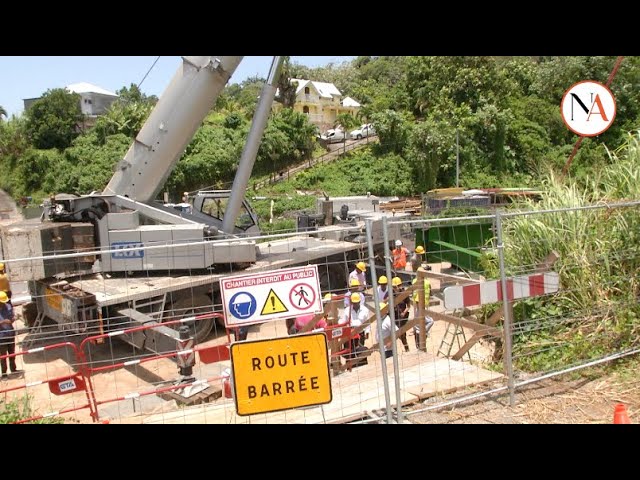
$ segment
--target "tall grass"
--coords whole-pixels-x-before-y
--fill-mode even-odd
[[[522,364],[532,367],[551,366],[556,363],[590,357],[599,352],[639,343],[638,300],[640,293],[640,207],[621,207],[527,215],[507,219],[504,223],[505,258],[513,273],[522,268],[532,268],[554,250],[561,256],[553,269],[560,274],[562,291],[551,299],[533,299],[522,303],[517,320],[527,327],[516,328],[516,342],[524,360]],[[628,142],[615,152],[609,152],[609,162],[593,174],[588,181],[579,186],[575,181],[562,179],[550,172],[545,180],[544,198],[540,203],[527,205],[530,210],[549,210],[592,205],[608,205],[614,202],[640,200],[640,135],[629,136]],[[536,362],[536,352],[540,352],[545,362]],[[551,316],[566,320],[549,321]],[[552,345],[552,349],[539,347]]]

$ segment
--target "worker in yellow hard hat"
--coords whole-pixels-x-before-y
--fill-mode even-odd
[[[361,292],[361,284],[359,280],[355,278],[351,278],[349,281],[349,289],[345,292],[344,297],[344,308],[346,309],[350,307],[351,303],[350,298],[351,294],[355,293],[359,293],[364,296],[364,292]]]
[[[394,277],[392,280],[392,284],[394,299],[394,310],[396,327],[401,328],[407,323],[410,315],[410,298],[409,296],[401,300],[397,297],[404,291],[402,279],[398,277]],[[399,337],[403,345],[405,352],[409,352],[409,348],[406,331]]]
[[[424,255],[426,252],[423,246],[419,245],[415,248],[414,252],[410,258],[410,262],[412,271],[416,272],[422,265],[424,261]]]
[[[15,352],[15,330],[13,324],[15,320],[15,314],[6,292],[0,290],[0,358],[0,365],[3,380],[8,378],[7,371],[7,355],[13,355]],[[12,373],[19,373],[16,364],[16,356],[8,357],[9,368]]]
[[[392,346],[393,339],[392,336],[392,332],[399,330],[396,325],[394,330],[389,314],[388,316],[388,312],[382,319],[381,329],[382,331],[382,341],[384,344],[385,358],[391,357],[393,353]],[[387,307],[387,303],[382,302],[378,305],[381,311]],[[378,343],[381,343],[380,335],[377,332],[376,338]]]
[[[351,306],[345,310],[343,320],[339,323],[355,328],[359,327],[371,317],[371,313],[367,307],[363,304],[363,297],[358,293],[353,293],[350,297]],[[366,350],[365,341],[370,331],[370,326],[367,326],[363,331],[352,339],[351,352],[351,358],[358,358],[359,353]],[[363,357],[355,366],[365,365],[368,363],[366,357]]]
[[[352,280],[356,280],[360,283],[359,287],[357,291],[361,293],[367,289],[367,284],[365,272],[366,272],[366,265],[363,261],[359,261],[361,262],[356,263],[354,270],[350,273],[348,280],[350,285]]]
[[[8,299],[8,303],[11,304],[11,298],[12,294],[8,275],[6,272],[5,264],[0,261],[0,292],[6,292]]]
[[[388,298],[389,293],[388,284],[388,280],[386,276],[383,275],[378,278],[378,289],[377,287],[378,300],[381,302],[386,302]]]

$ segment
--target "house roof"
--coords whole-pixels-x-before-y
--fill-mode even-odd
[[[302,79],[298,79],[292,78],[290,82],[296,82],[297,84],[296,94],[298,94],[303,88],[309,84],[312,84],[315,89],[319,92],[320,96],[327,98],[332,98],[332,96],[341,96],[341,93],[334,84],[330,83],[313,81]]]
[[[344,107],[359,107],[362,105],[351,97],[345,97],[341,102]]]
[[[118,97],[118,95],[114,93],[102,88],[92,84],[85,82],[81,82],[79,83],[71,84],[65,87],[67,90],[73,93],[79,93],[77,94],[86,93],[95,93],[108,96]]]

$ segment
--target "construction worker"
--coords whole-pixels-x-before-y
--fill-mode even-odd
[[[395,323],[398,328],[402,328],[408,321],[410,313],[410,303],[411,305],[410,297],[408,297],[403,300],[397,300],[394,302],[395,310]],[[401,293],[403,292],[402,281],[399,277],[394,277],[392,280],[392,284],[394,299]],[[407,353],[409,349],[406,332],[399,337]]]
[[[384,342],[385,359],[391,357],[393,353],[392,348],[392,325],[391,320],[388,314],[382,319],[382,342]],[[382,302],[379,304],[380,310],[385,309],[388,303]],[[377,342],[380,343],[381,341],[379,335],[377,333]],[[395,326],[395,331],[397,331],[399,327]]]
[[[400,240],[395,240],[395,248],[396,249],[392,250],[393,268],[396,271],[400,271],[405,270],[408,258],[410,254],[409,250],[403,246],[403,242]]]
[[[366,306],[363,305],[361,293],[354,293],[350,296],[351,306],[349,309],[345,309],[345,315],[342,324],[347,324],[355,328],[356,328],[363,324],[371,317],[371,313]],[[360,345],[364,346],[365,337],[369,334],[370,329],[369,325],[360,335]]]
[[[410,258],[410,263],[412,271],[415,272],[422,266],[424,260],[423,255],[426,253],[424,247],[419,245],[415,248],[414,253]]]
[[[345,310],[351,307],[351,301],[350,299],[352,293],[360,293],[364,298],[364,292],[361,292],[361,284],[358,279],[352,278],[349,282],[349,289],[345,293],[344,302],[344,306]]]
[[[5,292],[9,298],[8,303],[11,304],[11,298],[12,294],[10,286],[10,282],[5,268],[5,264],[0,262],[0,292]]]
[[[388,284],[388,280],[386,276],[382,275],[378,280],[378,286],[377,290],[378,296],[378,300],[381,302],[386,302],[388,298],[389,293]]]
[[[15,330],[13,324],[15,320],[15,314],[6,292],[0,290],[0,356],[11,355],[15,353]],[[0,358],[0,366],[3,380],[8,378],[7,371],[7,358]],[[11,373],[20,373],[16,365],[16,357],[10,357],[8,362]]]
[[[362,296],[358,293],[353,293],[350,297],[351,306],[349,309],[345,309],[345,315],[340,324],[350,326],[355,329],[363,324],[371,317],[371,313],[366,306],[362,305]],[[359,353],[366,350],[365,341],[371,328],[367,326],[364,331],[353,337],[351,341],[351,353],[350,358],[357,358]],[[368,362],[365,356],[361,361],[357,362],[356,366],[366,365]]]
[[[425,275],[424,280],[424,294],[425,310],[429,307],[430,295],[431,286],[428,278]],[[419,299],[418,301],[419,290],[415,289],[412,300],[414,305],[414,319],[419,319]],[[416,345],[416,348],[419,348],[420,342],[420,321],[414,327],[414,333]],[[434,323],[433,319],[429,316],[425,314],[425,320],[426,330],[425,341],[428,334]],[[417,271],[426,273],[427,270],[423,267],[419,267]],[[412,285],[415,285],[417,281],[417,277],[412,280]]]
[[[360,285],[357,291],[361,293],[365,291],[367,287],[366,277],[365,275],[366,269],[366,265],[363,261],[359,261],[361,262],[356,263],[354,270],[349,274],[349,283],[351,286],[351,280],[358,280]]]

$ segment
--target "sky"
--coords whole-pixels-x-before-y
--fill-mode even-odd
[[[7,112],[8,116],[21,114],[23,110],[23,99],[39,97],[50,88],[61,88],[74,83],[87,82],[113,92],[123,87],[141,83],[141,89],[145,94],[160,96],[181,64],[181,58],[177,56],[158,57],[154,56],[0,56],[0,104]],[[245,56],[229,83],[237,83],[256,75],[267,77],[272,58],[267,56]],[[351,60],[354,56],[292,56],[291,61],[311,67],[326,65],[331,62],[338,63]],[[151,68],[157,58],[157,63]],[[145,77],[150,68],[149,74]]]

